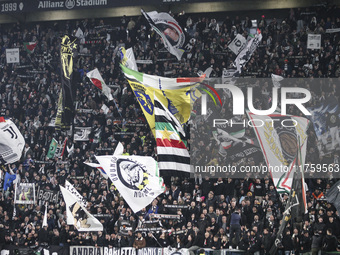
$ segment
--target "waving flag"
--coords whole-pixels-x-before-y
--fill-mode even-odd
[[[109,176],[113,184],[118,190],[127,203],[135,213],[139,211],[151,203],[159,194],[163,193],[165,189],[163,179],[159,177],[158,166],[156,161],[152,157],[142,156],[114,156],[97,156],[96,158],[101,166]]]
[[[122,46],[119,50],[122,64],[126,67],[131,69],[135,71],[138,71],[137,65],[133,51],[133,49],[131,48],[126,49],[123,47]]]
[[[46,226],[48,226],[47,219],[47,204],[46,202],[45,207],[44,218],[43,219],[42,228]]]
[[[105,83],[97,68],[95,68],[95,69],[87,73],[87,76],[95,86],[103,92],[103,93],[110,101],[113,100],[113,97],[111,93],[111,90]]]
[[[238,72],[241,73],[241,68],[245,66],[250,59],[252,55],[260,43],[262,39],[262,35],[260,30],[258,29],[256,35],[248,41],[246,45],[240,52],[237,56],[235,60],[234,64],[236,67]]]
[[[137,99],[155,137],[154,103],[154,96],[155,94],[161,103],[179,120],[181,124],[187,122],[190,116],[193,104],[201,95],[197,88],[200,82],[204,80],[205,76],[193,78],[166,78],[158,76],[144,74],[139,72],[134,71],[122,65],[121,67]]]
[[[189,153],[184,142],[185,133],[180,123],[169,111],[160,101],[155,95],[155,121],[156,135],[157,151],[159,166],[160,170],[166,170],[171,171],[175,170],[179,171],[190,172],[190,158]]]
[[[34,52],[35,47],[37,46],[37,42],[25,42],[24,45],[25,50],[30,54]]]
[[[277,88],[281,87],[280,80],[281,82],[284,78],[281,76],[273,74],[271,74],[271,76],[274,87],[278,87]]]
[[[240,34],[237,34],[237,35],[234,39],[228,46],[228,48],[232,51],[237,55],[242,49],[245,45],[247,41],[245,37]]]
[[[9,188],[10,188],[13,182],[16,178],[16,174],[11,174],[7,172],[6,172],[4,180],[4,184],[3,189],[5,191]]]
[[[51,142],[47,156],[47,157],[51,159],[51,158],[55,158],[54,157],[57,147],[58,144],[56,139],[54,137]]]
[[[163,41],[165,48],[172,54],[176,56],[178,60],[180,60],[184,52],[182,48],[185,41],[185,36],[183,31],[179,25],[176,20],[167,13],[158,13],[157,11],[147,12],[140,10],[149,23],[152,28],[160,35]]]
[[[66,207],[69,212],[67,215],[67,224],[70,225],[74,225],[75,228],[79,231],[103,231],[103,226],[99,221],[99,220],[89,213],[86,209],[70,191],[63,187],[59,185],[61,191],[65,202],[66,203]],[[69,219],[71,223],[72,222],[71,224],[69,223]]]
[[[21,133],[17,127],[11,120],[7,119],[7,120],[2,117],[0,117],[0,163],[4,164],[8,164],[13,163],[19,160],[20,160],[25,143],[24,137],[23,137]]]
[[[260,121],[265,124],[262,126],[255,126],[253,127],[256,134],[269,170],[274,170],[270,171],[274,184],[278,192],[290,192],[292,184],[293,169],[296,163],[297,158],[296,157],[299,147],[298,142],[301,141],[300,150],[301,148],[301,165],[304,165],[306,155],[307,141],[307,136],[306,132],[309,124],[309,120],[305,118],[296,116],[274,114],[268,115],[254,115],[253,113],[247,112],[250,121],[257,123]],[[285,122],[285,126],[281,125]]]

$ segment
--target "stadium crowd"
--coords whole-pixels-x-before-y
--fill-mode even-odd
[[[0,99],[1,103],[0,116],[13,119],[24,136],[26,143],[21,161],[5,168],[15,170],[21,175],[21,182],[34,183],[36,188],[56,190],[68,179],[88,202],[89,213],[99,215],[105,231],[96,233],[78,233],[73,227],[66,224],[65,204],[60,196],[60,203],[48,205],[48,227],[41,228],[45,205],[40,203],[24,206],[14,205],[14,187],[0,193],[0,247],[7,244],[22,246],[49,245],[85,245],[123,247],[161,247],[189,248],[192,254],[200,248],[218,250],[231,247],[246,251],[250,254],[268,254],[277,233],[288,196],[277,193],[270,178],[205,178],[201,179],[173,178],[167,181],[167,191],[158,197],[150,206],[135,214],[129,208],[110,181],[104,179],[98,171],[84,165],[83,161],[94,162],[94,155],[111,155],[119,141],[124,143],[124,155],[145,155],[157,157],[154,140],[136,100],[119,67],[120,57],[117,53],[120,46],[132,47],[137,60],[152,60],[152,64],[138,64],[139,72],[170,77],[196,77],[198,71],[213,67],[212,77],[221,77],[224,68],[229,69],[236,56],[226,47],[239,32],[246,37],[252,27],[251,19],[230,14],[223,20],[210,19],[203,14],[198,18],[185,14],[175,15],[180,24],[195,41],[191,50],[179,62],[164,49],[159,37],[150,27],[142,16],[130,18],[125,16],[118,20],[90,19],[74,21],[49,22],[26,24],[2,24],[0,31]],[[263,36],[262,42],[241,74],[257,73],[256,77],[269,77],[273,73],[288,78],[331,78],[338,80],[340,69],[340,33],[324,33],[327,28],[340,28],[340,18],[336,15],[338,8],[331,6],[318,6],[302,9],[288,10],[286,19],[278,20],[274,17],[254,17]],[[279,253],[315,254],[319,251],[337,251],[340,234],[340,219],[334,206],[324,201],[323,196],[336,180],[331,178],[318,179],[306,178],[308,210],[300,224],[289,226],[285,232]],[[75,119],[75,127],[92,127],[89,142],[71,141],[68,134],[54,131],[53,119],[56,115],[58,97],[61,86],[59,59],[60,36],[64,34],[74,34],[79,26],[85,34],[77,62],[77,69],[80,77],[76,91],[77,113]],[[135,232],[135,228],[144,226],[143,221],[152,219],[152,214],[181,214],[180,219],[161,220],[162,227],[169,232],[155,233],[156,239],[149,233]],[[316,150],[316,137],[311,129],[308,141],[307,157],[313,162],[338,163],[338,152],[334,151],[327,156],[321,157]],[[111,88],[116,102],[109,102],[85,75],[96,67],[106,82]],[[338,100],[339,86],[327,84],[313,92],[313,105],[331,98]],[[68,135],[69,139],[62,158],[47,159],[47,153],[53,137],[61,144]],[[322,46],[320,50],[306,49],[307,33],[322,33]],[[20,47],[20,65],[6,64],[5,48]],[[23,47],[23,42],[39,42],[32,54],[26,53]],[[166,205],[188,205],[188,209],[167,209]],[[106,115],[102,108],[104,103],[110,108]]]

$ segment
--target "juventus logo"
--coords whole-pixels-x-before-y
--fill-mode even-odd
[[[17,139],[18,137],[18,136],[15,131],[14,131],[12,126],[8,127],[10,128],[4,129],[4,132],[8,131],[11,135],[11,139],[14,139],[12,138]]]

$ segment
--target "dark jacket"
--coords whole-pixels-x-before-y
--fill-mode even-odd
[[[284,248],[285,251],[290,251],[294,250],[294,246],[293,241],[291,235],[284,235],[282,242],[282,244]]]
[[[337,247],[337,238],[333,235],[327,235],[323,238],[322,245],[322,250],[324,251],[333,252],[331,251],[336,251]]]

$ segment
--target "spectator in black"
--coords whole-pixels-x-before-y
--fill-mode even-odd
[[[332,252],[337,251],[337,239],[332,233],[332,229],[327,229],[327,233],[325,237],[323,238],[322,243],[322,251],[328,252]]]
[[[50,239],[49,237],[48,226],[45,225],[44,227],[39,230],[38,234],[38,238],[39,244],[44,245],[46,245],[46,247],[49,243]]]
[[[301,238],[300,236],[300,247],[299,252],[301,255],[305,254],[309,254],[311,252],[311,248],[312,240],[309,234],[309,231],[305,231],[302,234]]]
[[[212,243],[211,234],[209,232],[205,232],[204,236],[203,247],[203,248],[208,249],[212,248]]]
[[[126,241],[126,239],[122,237],[122,236],[119,232],[116,236],[116,239],[114,241],[114,247],[120,248],[125,247],[127,246]]]
[[[289,229],[288,228],[285,232],[285,233],[282,240],[282,244],[285,254],[291,254],[294,250],[294,246],[292,237],[291,233]]]

